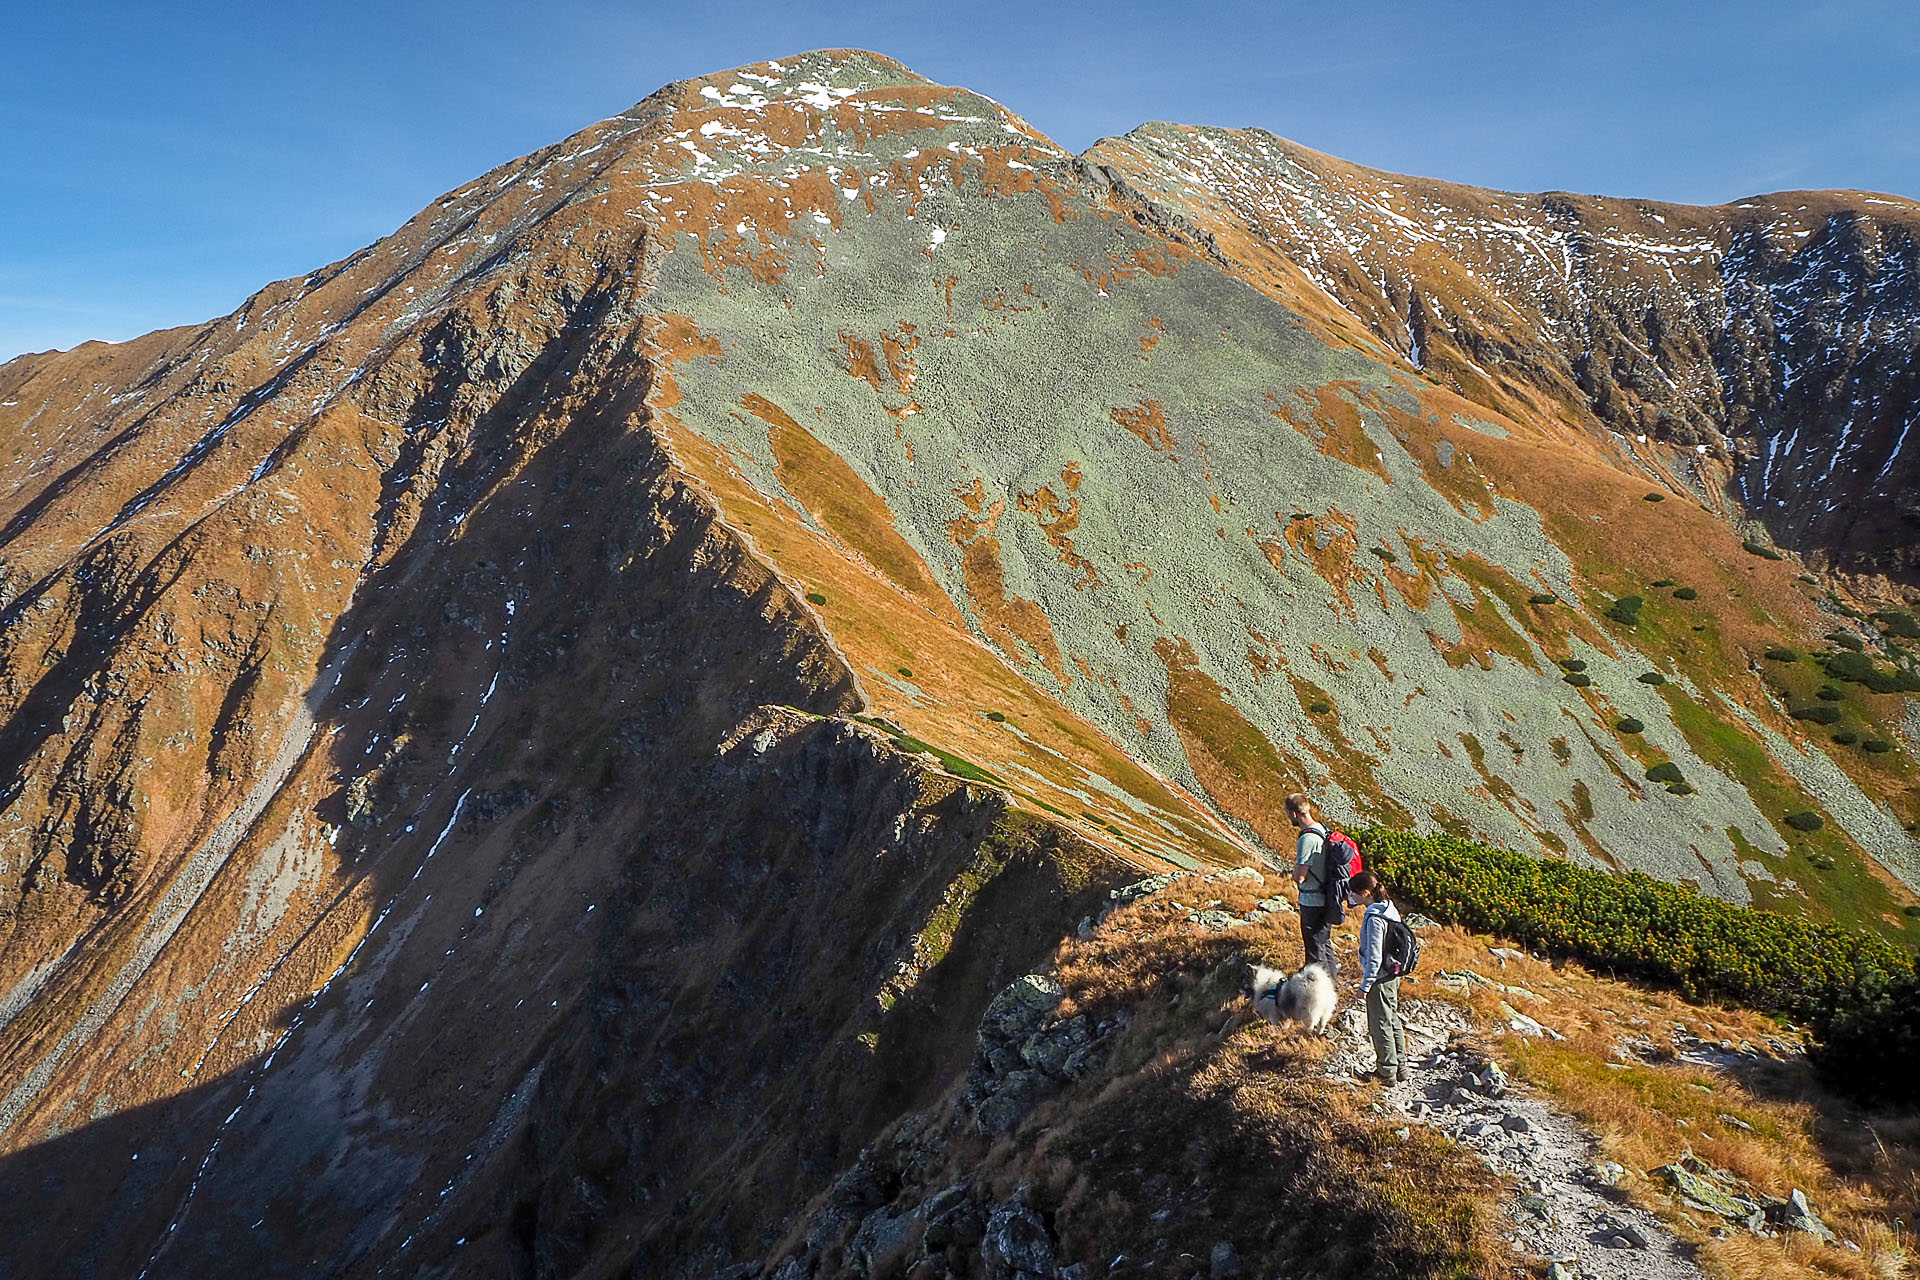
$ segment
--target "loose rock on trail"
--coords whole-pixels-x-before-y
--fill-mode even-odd
[[[1403,998],[1402,1013],[1407,1035],[1408,1081],[1381,1089],[1381,1106],[1442,1132],[1474,1153],[1509,1184],[1507,1237],[1518,1253],[1547,1262],[1550,1280],[1692,1280],[1703,1275],[1684,1245],[1647,1212],[1631,1206],[1615,1185],[1624,1170],[1598,1156],[1594,1135],[1538,1097],[1518,1092],[1499,1067],[1471,1042],[1467,1017],[1448,1004]],[[1338,1017],[1329,1073],[1338,1077],[1372,1068],[1363,1011],[1351,1006]]]

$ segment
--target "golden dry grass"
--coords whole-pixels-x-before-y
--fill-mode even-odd
[[[1262,896],[1283,891],[1280,876],[1261,883],[1184,881],[1114,913],[1092,937],[1063,944],[1053,970],[1068,994],[1058,1016],[1125,1020],[1097,1077],[1044,1103],[1016,1134],[996,1145],[994,1186],[1003,1195],[1022,1182],[1044,1189],[1066,1259],[1086,1259],[1098,1273],[1123,1252],[1133,1260],[1111,1274],[1159,1273],[1169,1264],[1205,1271],[1208,1252],[1218,1240],[1234,1241],[1249,1274],[1314,1272],[1324,1277],[1381,1275],[1479,1277],[1501,1274],[1511,1259],[1494,1231],[1501,1188],[1479,1163],[1431,1131],[1414,1126],[1401,1138],[1398,1122],[1370,1109],[1371,1093],[1331,1083],[1322,1073],[1328,1042],[1246,1021],[1233,995],[1243,963],[1250,958],[1290,967],[1302,959],[1297,916],[1283,912],[1230,932],[1212,933],[1187,923],[1189,909],[1215,906],[1244,916]]]
[[[1421,966],[1428,976],[1424,996],[1451,1000],[1496,1027],[1502,1000],[1565,1036],[1558,1042],[1508,1035],[1492,1039],[1493,1054],[1517,1077],[1537,1087],[1596,1134],[1600,1151],[1629,1170],[1623,1186],[1634,1200],[1659,1214],[1681,1238],[1699,1246],[1702,1267],[1728,1280],[1842,1277],[1865,1279],[1901,1275],[1911,1237],[1900,1224],[1920,1210],[1920,1116],[1867,1113],[1834,1096],[1820,1084],[1801,1055],[1777,1053],[1774,1041],[1791,1045],[1799,1036],[1755,1011],[1693,1004],[1675,994],[1618,982],[1573,965],[1494,957],[1486,939],[1452,928],[1431,932]],[[1712,1231],[1724,1224],[1688,1210],[1648,1171],[1690,1154],[1735,1175],[1760,1192],[1781,1198],[1801,1188],[1829,1226],[1861,1248],[1823,1247],[1804,1235],[1762,1239],[1736,1228],[1720,1239]],[[1762,1055],[1749,1067],[1721,1070],[1677,1059],[1675,1039],[1752,1044]],[[1479,985],[1456,995],[1430,985],[1441,969],[1465,968],[1544,998],[1540,1002]]]

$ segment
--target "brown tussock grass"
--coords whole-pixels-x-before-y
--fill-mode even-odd
[[[1800,1054],[1778,1054],[1773,1041],[1791,1042],[1798,1034],[1758,1011],[1692,1003],[1676,993],[1634,986],[1570,964],[1495,958],[1483,938],[1449,927],[1427,934],[1422,997],[1450,1000],[1497,1027],[1502,999],[1566,1037],[1558,1042],[1507,1034],[1491,1040],[1492,1053],[1518,1078],[1536,1087],[1594,1132],[1600,1152],[1629,1170],[1623,1186],[1633,1200],[1660,1215],[1681,1238],[1699,1247],[1702,1267],[1727,1280],[1845,1277],[1856,1280],[1899,1275],[1907,1252],[1900,1223],[1920,1211],[1920,1116],[1866,1112],[1831,1094]],[[1802,1189],[1825,1222],[1861,1250],[1822,1246],[1807,1236],[1755,1237],[1736,1227],[1723,1239],[1712,1234],[1721,1221],[1689,1210],[1649,1171],[1691,1154],[1777,1198]],[[1750,1066],[1724,1071],[1677,1059],[1676,1038],[1752,1044],[1763,1056]],[[1544,1004],[1477,986],[1457,995],[1430,985],[1439,970],[1467,968],[1544,998]]]

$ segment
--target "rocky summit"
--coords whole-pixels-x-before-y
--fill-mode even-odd
[[[1482,190],[1364,170],[1260,132],[1152,124],[1073,156],[996,102],[862,51],[824,51],[684,82],[442,197],[389,237],[207,323],[0,365],[0,1187],[0,1275],[703,1275],[800,1274],[836,1252],[788,1236],[893,1194],[858,1182],[874,1137],[959,1090],[994,1099],[1001,1134],[1039,1093],[1085,1077],[1118,1022],[1053,1015],[1058,986],[1011,987],[1131,883],[1291,857],[1282,796],[1307,789],[1340,824],[1452,832],[1913,943],[1920,876],[1920,621],[1920,203],[1861,192],[1787,193],[1712,208]],[[916,1224],[976,1203],[993,1275],[1072,1267],[1026,1188],[916,1209]],[[908,1265],[890,1224],[862,1219],[861,1275]],[[1245,1246],[1226,1241],[1199,1270],[1236,1275]]]

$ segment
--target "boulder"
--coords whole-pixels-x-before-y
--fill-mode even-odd
[[[1814,1212],[1804,1192],[1795,1188],[1786,1202],[1777,1209],[1770,1208],[1765,1216],[1787,1229],[1812,1235],[1827,1244],[1837,1243],[1837,1236]]]
[[[1052,1081],[1041,1071],[1015,1069],[993,1079],[990,1091],[975,1105],[975,1122],[981,1132],[991,1138],[1010,1132],[1033,1108],[1052,1087]]]
[[[1190,913],[1187,918],[1187,922],[1218,931],[1228,929],[1244,923],[1235,916],[1227,911],[1209,908]]]
[[[1651,1170],[1650,1175],[1671,1185],[1686,1204],[1698,1210],[1743,1223],[1754,1214],[1757,1207],[1753,1202],[1740,1200],[1712,1179],[1676,1162]]]
[[[868,1215],[861,1223],[848,1246],[847,1255],[864,1274],[873,1275],[881,1273],[906,1257],[922,1226],[924,1206],[916,1206],[896,1216],[883,1209]]]
[[[1053,1280],[1056,1264],[1055,1246],[1043,1220],[1027,1201],[1026,1189],[1023,1185],[1007,1202],[996,1207],[988,1217],[981,1245],[982,1257],[993,1280]]]
[[[922,1214],[927,1224],[922,1239],[923,1249],[930,1255],[950,1244],[973,1245],[979,1241],[985,1229],[985,1217],[970,1195],[970,1183],[964,1180],[937,1191],[923,1203]]]
[[[1083,1015],[1043,1027],[1027,1037],[1020,1045],[1019,1056],[1023,1063],[1058,1080],[1065,1080],[1073,1077],[1068,1065],[1076,1050],[1088,1044],[1092,1037]]]
[[[1242,1262],[1235,1246],[1229,1241],[1220,1241],[1212,1247],[1209,1262],[1209,1280],[1231,1280],[1242,1273]]]
[[[979,1032],[980,1042],[1017,1043],[1039,1028],[1064,995],[1064,990],[1052,979],[1040,974],[1027,974],[1017,979],[997,994],[982,1016]]]

